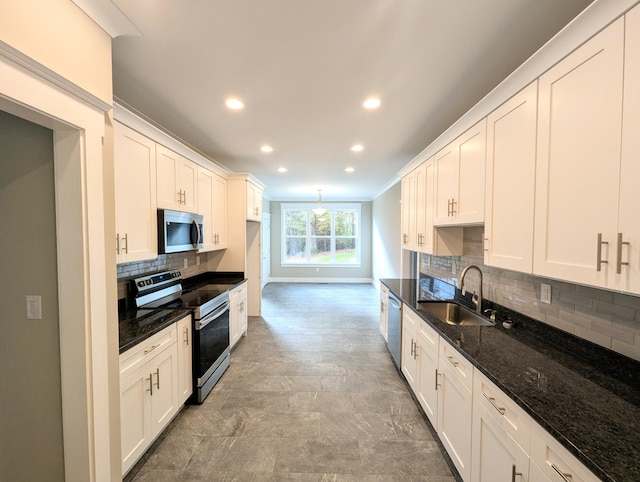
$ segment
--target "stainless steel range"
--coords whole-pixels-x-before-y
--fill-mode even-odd
[[[232,285],[222,284],[210,284],[196,290],[187,291],[183,290],[181,273],[177,271],[167,271],[141,277],[131,280],[131,289],[137,308],[193,308],[193,348],[193,394],[189,402],[201,404],[229,366],[230,362],[229,329],[229,296],[228,291]]]

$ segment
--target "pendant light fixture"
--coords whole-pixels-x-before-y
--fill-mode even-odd
[[[326,210],[322,206],[321,189],[319,189],[318,192],[319,197],[318,200],[318,207],[313,209],[313,213],[317,215],[318,216],[320,216],[326,212]]]

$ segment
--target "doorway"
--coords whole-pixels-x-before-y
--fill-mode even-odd
[[[0,283],[3,287],[0,302],[3,307],[0,343],[0,473],[9,480],[64,480],[64,470],[58,293],[53,131],[0,110],[0,204],[2,223],[5,227],[0,233]],[[28,316],[26,299],[28,295],[38,296],[41,302],[40,314],[32,313]]]

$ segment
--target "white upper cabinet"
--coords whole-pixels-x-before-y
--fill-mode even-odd
[[[203,215],[204,227],[204,246],[201,251],[206,251],[222,249],[227,247],[226,180],[205,168],[198,166],[197,178],[198,184],[197,192],[198,196],[198,213]]]
[[[417,168],[402,178],[401,185],[401,217],[402,235],[401,244],[403,249],[414,251],[418,251],[417,237],[416,232],[417,186],[416,171],[421,168]]]
[[[484,200],[486,149],[486,117],[435,155],[435,203],[434,222],[435,226],[480,224],[484,222]]]
[[[615,288],[621,290],[638,294],[640,290],[640,204],[638,200],[638,189],[640,185],[640,24],[640,6],[636,8],[626,15],[626,24],[624,82],[623,126],[618,225],[615,241],[616,251]]]
[[[622,124],[624,19],[619,19],[540,77],[535,208],[534,274],[602,287],[615,286],[616,250]]]
[[[116,224],[117,262],[122,263],[157,258],[157,227],[156,204],[156,146],[154,141],[117,122],[114,125],[114,161]]]
[[[484,264],[531,274],[533,265],[534,206],[536,147],[537,97],[537,82],[534,82],[489,115],[487,119],[487,148],[485,208]]]
[[[195,213],[198,209],[197,202],[197,164],[158,144],[156,149],[157,163],[157,198],[158,208],[170,209]]]
[[[250,181],[247,180],[246,184],[247,194],[247,220],[261,222],[262,220],[262,196],[263,192],[262,189]]]

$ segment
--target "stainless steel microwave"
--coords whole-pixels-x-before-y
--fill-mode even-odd
[[[158,226],[158,250],[159,254],[163,254],[197,250],[203,247],[203,216],[198,214],[161,209],[157,210]]]

